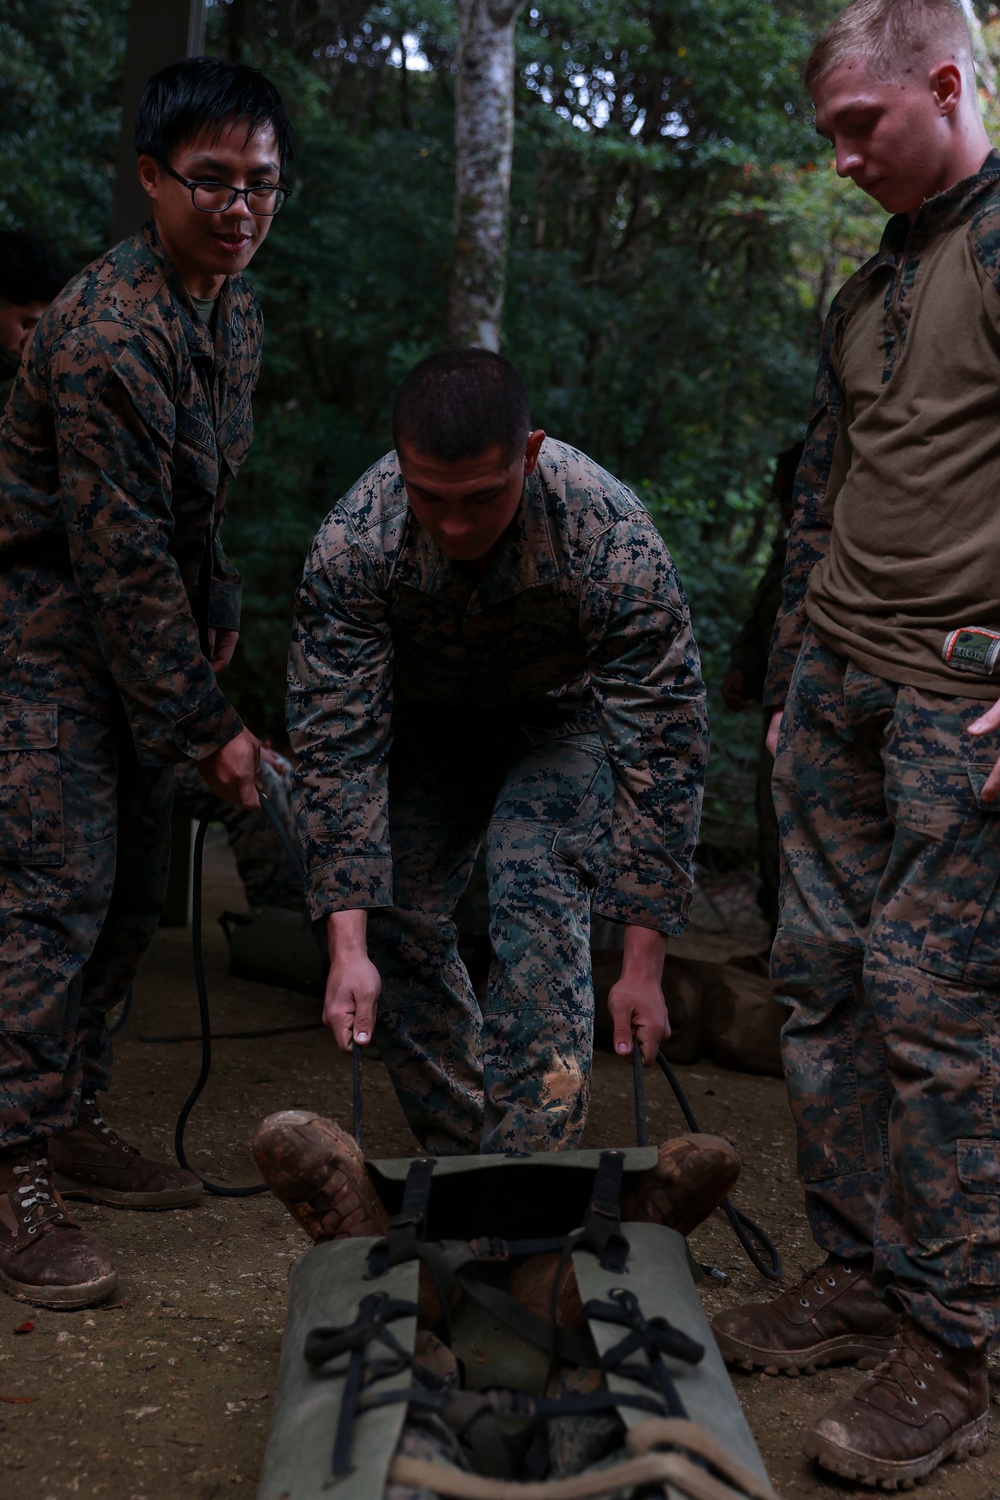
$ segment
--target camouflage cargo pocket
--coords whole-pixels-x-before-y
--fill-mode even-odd
[[[966,777],[958,778],[962,793],[957,799],[950,844],[944,844],[944,854],[934,880],[937,890],[935,906],[922,947],[919,964],[927,972],[993,990],[1000,986],[1000,803],[983,801],[982,790],[991,766],[967,766]]]
[[[58,710],[54,705],[25,703],[14,700],[0,700],[0,862],[30,865],[58,865],[64,861],[64,838],[62,792],[58,753]]]

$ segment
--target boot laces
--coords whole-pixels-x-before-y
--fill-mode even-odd
[[[887,1358],[876,1366],[869,1378],[872,1385],[880,1384],[888,1388],[908,1405],[917,1405],[920,1398],[918,1393],[925,1391],[937,1371],[941,1368],[942,1350],[918,1329],[905,1329]]]
[[[17,1194],[28,1234],[34,1234],[47,1223],[63,1221],[65,1217],[52,1194],[48,1173],[49,1164],[46,1157],[35,1159],[34,1164],[14,1165],[13,1170],[16,1176],[26,1176],[30,1179],[17,1187]],[[33,1213],[37,1207],[38,1213]]]
[[[110,1146],[119,1146],[123,1152],[139,1155],[139,1150],[119,1138],[114,1130],[104,1119],[98,1111],[96,1097],[89,1096],[82,1099],[82,1105],[88,1115],[88,1124],[97,1128],[100,1134],[104,1136]]]
[[[817,1300],[829,1295],[830,1290],[838,1289],[837,1271],[849,1277],[856,1274],[856,1268],[850,1265],[836,1266],[831,1264],[820,1268],[804,1278],[798,1287],[791,1288],[788,1295],[794,1297],[797,1292],[799,1302],[802,1307],[808,1308],[811,1304],[808,1293]]]

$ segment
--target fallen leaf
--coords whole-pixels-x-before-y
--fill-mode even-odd
[[[266,1399],[268,1392],[266,1389],[261,1388],[248,1391],[244,1399],[254,1401]]]
[[[137,1421],[160,1410],[160,1406],[147,1406],[136,1409],[126,1409],[125,1415],[133,1415]]]
[[[39,1399],[34,1397],[20,1396],[12,1396],[0,1395],[0,1401],[9,1404],[33,1404]]]
[[[17,1335],[21,1335],[28,1334],[34,1331],[36,1325],[31,1321],[27,1321],[14,1328],[13,1332]]]

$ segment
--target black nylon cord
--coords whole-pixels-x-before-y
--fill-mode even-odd
[[[213,1182],[197,1171],[187,1159],[184,1140],[188,1118],[206,1086],[211,1071],[213,1034],[211,1026],[203,950],[203,887],[204,843],[212,818],[208,816],[199,822],[195,837],[193,863],[192,940],[195,978],[200,1020],[200,1036],[176,1035],[141,1040],[164,1042],[201,1039],[201,1067],[196,1082],[178,1115],[175,1130],[175,1154],[181,1167],[197,1176],[207,1193],[214,1196],[240,1198],[258,1195],[269,1191],[266,1183],[235,1187]],[[301,856],[265,793],[259,790],[260,804],[301,880],[305,886],[305,871]],[[360,1149],[363,1135],[363,1111],[361,1069],[361,1049],[355,1041],[352,1045],[353,1095],[353,1133]],[[274,1036],[319,1028],[323,1022],[251,1031],[215,1034],[217,1038],[229,1037],[239,1039]]]
[[[774,1242],[763,1228],[742,1211],[736,1208],[727,1195],[720,1204],[739,1243],[758,1272],[768,1280],[779,1281],[783,1273],[782,1260]],[[634,1040],[632,1057],[637,1146],[647,1145],[647,1131],[645,1113],[645,1094],[641,1050],[638,1040]],[[700,1133],[700,1127],[674,1069],[661,1048],[657,1052],[656,1062],[670,1086],[691,1133]]]
[[[634,1037],[632,1050],[633,1091],[636,1135],[636,1146],[645,1147],[648,1143],[647,1126],[645,1110],[645,1096],[642,1051],[639,1042]]]
[[[195,978],[201,1028],[201,1065],[196,1083],[182,1106],[176,1122],[174,1143],[176,1156],[181,1167],[197,1176],[206,1191],[213,1196],[241,1198],[262,1194],[269,1190],[265,1182],[238,1188],[216,1183],[206,1178],[191,1165],[185,1151],[184,1138],[187,1121],[206,1084],[211,1071],[212,1037],[202,941],[202,893],[205,838],[211,819],[207,817],[199,822],[195,836],[193,866],[192,936]]]

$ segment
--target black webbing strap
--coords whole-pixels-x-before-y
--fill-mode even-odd
[[[493,1405],[486,1394],[467,1391],[455,1392],[441,1414],[471,1455],[477,1471],[493,1478],[512,1480],[515,1476],[514,1445],[502,1429]]]
[[[572,1250],[587,1249],[596,1255],[602,1268],[618,1275],[625,1270],[630,1246],[620,1230],[621,1214],[620,1200],[625,1159],[623,1153],[616,1151],[603,1151],[595,1176],[593,1192],[580,1234],[573,1242]]]
[[[599,1361],[590,1338],[570,1331],[533,1312],[505,1291],[480,1281],[466,1271],[458,1275],[459,1284],[470,1298],[521,1337],[572,1365],[596,1368]]]
[[[567,1235],[561,1234],[555,1236],[508,1240],[497,1237],[481,1236],[468,1242],[470,1260],[489,1262],[504,1262],[538,1254],[560,1252],[566,1247]]]
[[[660,1396],[613,1392],[606,1390],[582,1393],[575,1392],[553,1397],[531,1396],[513,1388],[491,1388],[477,1393],[457,1393],[476,1397],[477,1401],[485,1402],[500,1417],[526,1420],[537,1417],[555,1417],[613,1411],[620,1407],[638,1410],[662,1417],[664,1413],[664,1401]],[[367,1395],[359,1403],[360,1413],[403,1401],[416,1408],[433,1411],[446,1418],[456,1398],[455,1392],[434,1392],[413,1387]]]
[[[419,1316],[417,1304],[407,1300],[390,1298],[383,1293],[370,1293],[361,1300],[356,1320],[348,1325],[315,1328],[307,1335],[303,1352],[307,1363],[317,1370],[344,1353],[348,1354],[344,1388],[332,1453],[332,1475],[336,1480],[350,1472],[351,1445],[355,1423],[359,1412],[359,1399],[364,1382],[367,1347],[374,1342],[384,1344],[395,1358],[390,1368],[395,1371],[413,1367],[413,1355],[400,1344],[386,1324],[404,1317],[413,1318]],[[389,1373],[389,1368],[381,1368],[381,1374]]]
[[[685,1417],[687,1414],[673,1378],[664,1361],[665,1356],[693,1365],[700,1362],[705,1352],[704,1347],[661,1316],[646,1319],[634,1293],[623,1288],[615,1288],[610,1292],[611,1302],[588,1301],[584,1309],[587,1316],[627,1327],[631,1331],[601,1357],[600,1368],[604,1374],[613,1373],[659,1392],[670,1416]],[[642,1352],[646,1355],[647,1364],[626,1363],[632,1355]]]
[[[425,1236],[432,1174],[435,1166],[434,1159],[415,1159],[410,1165],[405,1183],[400,1211],[391,1219],[387,1236],[373,1246],[368,1258],[368,1278],[377,1278],[385,1274],[390,1267],[404,1263],[417,1257],[420,1245]]]

